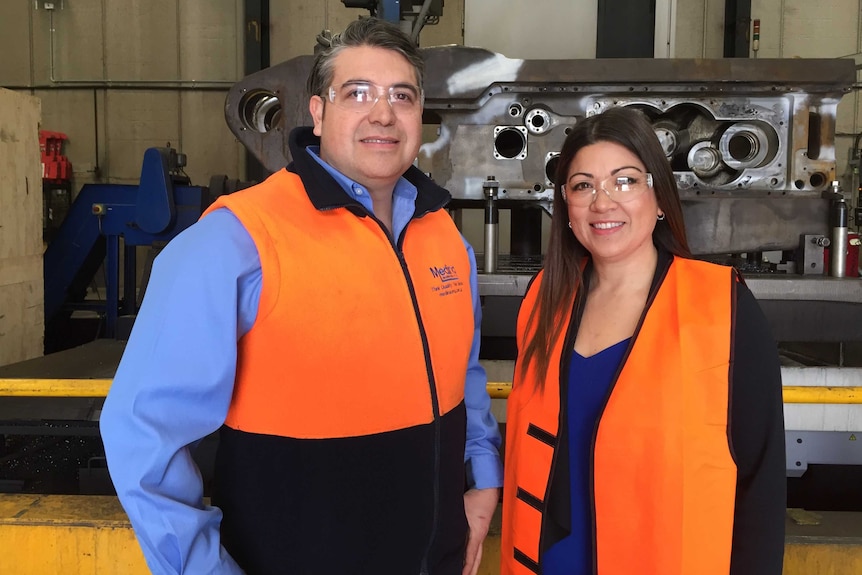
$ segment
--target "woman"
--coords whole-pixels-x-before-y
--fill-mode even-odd
[[[639,111],[614,108],[578,123],[567,138],[559,156],[551,235],[544,267],[526,293],[517,322],[519,351],[513,393],[509,396],[505,469],[502,563],[503,574],[584,575],[780,575],[782,570],[786,481],[780,371],[776,347],[757,302],[733,269],[691,259],[673,173],[648,120]]]

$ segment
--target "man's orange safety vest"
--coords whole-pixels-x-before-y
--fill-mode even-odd
[[[446,210],[438,210],[410,222],[403,246],[402,264],[382,227],[371,217],[358,217],[346,209],[321,211],[311,204],[299,176],[283,169],[253,188],[220,198],[210,209],[227,206],[241,221],[258,248],[263,276],[258,315],[253,328],[240,340],[235,392],[225,424],[240,431],[298,438],[330,438],[369,435],[430,423],[434,418],[428,380],[433,384],[441,415],[463,402],[465,375],[474,332],[472,298],[469,286],[470,263],[461,237]],[[423,339],[429,342],[427,359]],[[356,322],[361,321],[361,333],[357,333]],[[287,351],[290,365],[283,363]]]

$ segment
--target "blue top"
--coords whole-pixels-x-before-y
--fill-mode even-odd
[[[543,575],[592,575],[592,560],[593,554],[591,501],[592,497],[590,482],[592,466],[592,446],[594,430],[614,376],[621,362],[631,337],[586,358],[573,351],[568,377],[568,397],[564,431],[568,434],[571,502],[571,533],[548,549],[541,559]]]
[[[238,340],[254,326],[262,284],[261,264],[255,244],[238,219],[227,209],[217,209],[173,239],[156,260],[142,306],[101,414],[100,426],[114,486],[134,528],[150,569],[156,574],[209,573],[236,575],[243,573],[219,543],[220,509],[204,504],[202,480],[189,450],[202,438],[220,429],[226,417],[233,393]],[[498,450],[501,440],[486,388],[486,373],[478,362],[481,316],[474,252],[464,240],[471,261],[470,282],[473,298],[475,332],[466,377],[467,440],[465,458],[472,472],[472,487],[489,488],[502,486],[502,468]],[[417,189],[402,177],[394,189],[392,232],[397,239],[413,215]],[[351,197],[373,214],[373,205],[368,190],[339,173],[319,158],[317,148],[309,148],[311,155],[323,165]]]

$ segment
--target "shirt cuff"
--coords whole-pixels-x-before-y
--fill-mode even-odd
[[[503,484],[503,472],[501,459],[498,455],[487,454],[471,456],[467,462],[467,482],[468,488],[473,489],[500,488]]]

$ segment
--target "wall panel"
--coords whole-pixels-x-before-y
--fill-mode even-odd
[[[52,80],[58,82],[68,81],[97,80],[104,78],[103,23],[102,1],[97,0],[55,2],[56,9],[52,11],[41,9],[33,11],[33,34],[36,74],[36,83],[45,84]],[[51,20],[52,14],[54,27],[53,42],[53,71],[51,67]]]
[[[126,80],[164,80],[179,79],[177,0],[111,0],[105,4],[106,29],[105,46],[107,78],[117,81]]]
[[[24,2],[7,2],[0,2],[0,53],[5,56],[0,58],[0,85],[13,86],[21,86],[30,84],[31,42],[29,6]]]
[[[221,174],[227,175],[231,180],[239,177],[244,154],[244,149],[227,127],[223,113],[225,95],[219,92],[188,91],[183,93],[181,100],[181,125],[183,137],[181,151],[187,154],[188,164],[185,170],[194,185],[209,185],[209,180],[212,175]]]
[[[553,59],[594,58],[596,53],[596,35],[597,3],[593,0],[578,0],[571,2],[557,2],[553,0],[516,0],[503,4],[495,0],[465,0],[465,45],[484,47],[512,58],[535,59]]]
[[[181,148],[179,117],[179,95],[171,91],[138,91],[117,90],[106,93],[106,128],[108,132],[104,170],[109,181],[119,183],[138,183],[142,159],[146,148],[156,146],[166,146],[169,141],[173,147]],[[190,149],[184,152],[193,153]]]
[[[180,64],[183,79],[193,79],[203,81],[237,81],[240,68],[241,53],[237,50],[237,36],[243,34],[237,15],[237,5],[242,0],[183,0],[179,5]]]
[[[0,314],[0,365],[21,361],[42,355],[44,323],[42,252],[42,193],[38,133],[40,114],[40,101],[36,98],[0,88],[0,207]]]

